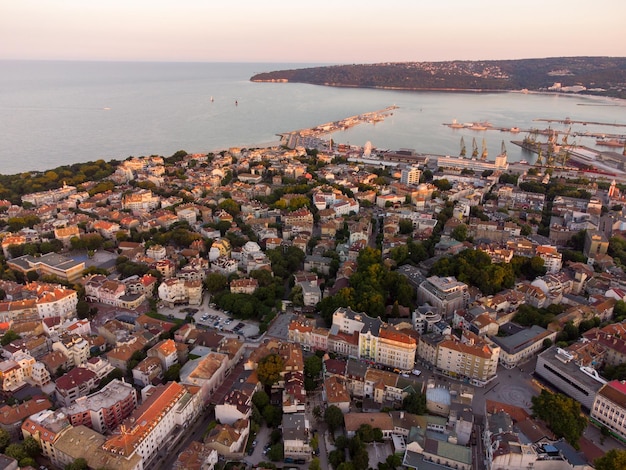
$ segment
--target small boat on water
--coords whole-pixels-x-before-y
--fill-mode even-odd
[[[460,122],[459,124],[455,118],[451,124],[449,124],[449,128],[458,129],[466,127],[462,124]]]
[[[510,127],[510,132],[513,133],[519,133],[520,131],[519,127],[512,127],[511,129]]]

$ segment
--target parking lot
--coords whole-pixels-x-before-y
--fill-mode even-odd
[[[179,319],[184,319],[189,315],[193,316],[194,321],[197,326],[215,330],[219,332],[230,333],[248,338],[256,336],[259,332],[259,328],[257,322],[239,320],[232,318],[229,313],[222,311],[213,304],[210,304],[208,300],[203,300],[203,304],[196,306],[190,306],[182,305],[171,308],[166,306],[159,306],[159,313]]]

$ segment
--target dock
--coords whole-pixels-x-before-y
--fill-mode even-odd
[[[567,125],[571,124],[594,125],[608,126],[617,127],[626,127],[626,124],[616,123],[597,122],[591,121],[583,121],[573,120],[569,118],[561,119],[537,118],[532,121],[542,122],[553,123],[553,122]]]
[[[377,123],[392,115],[394,110],[399,108],[393,104],[381,110],[369,112],[345,118],[344,119],[323,124],[310,128],[302,129],[279,134],[281,140],[281,144],[291,148],[307,143],[316,142],[322,142],[322,137],[333,133],[343,131],[362,123]]]

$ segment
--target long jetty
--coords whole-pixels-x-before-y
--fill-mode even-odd
[[[552,123],[554,122],[564,124],[568,124],[597,125],[619,127],[626,127],[626,124],[618,123],[597,122],[593,121],[583,121],[573,120],[569,118],[561,119],[537,118],[532,120],[535,121]]]
[[[365,122],[374,123],[382,121],[387,117],[393,114],[393,111],[399,106],[393,105],[378,111],[368,112],[323,124],[314,127],[297,130],[279,134],[281,140],[281,144],[293,149],[295,146],[305,144],[310,147],[318,147],[314,145],[315,141],[319,141],[322,136],[345,130]]]

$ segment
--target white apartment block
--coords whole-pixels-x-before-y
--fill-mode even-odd
[[[622,381],[614,380],[603,385],[596,395],[590,414],[592,421],[605,426],[614,433],[618,435],[622,440],[626,439],[626,382]]]

